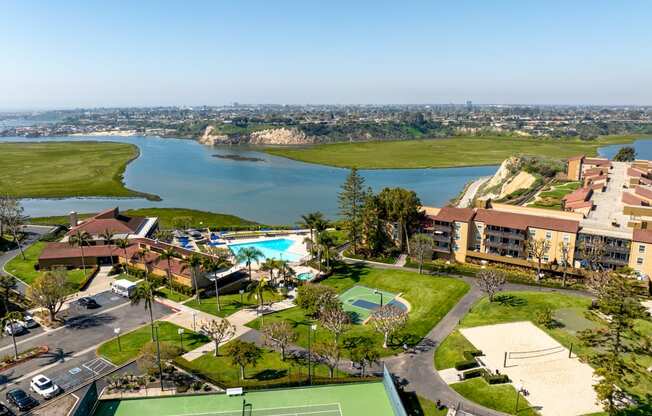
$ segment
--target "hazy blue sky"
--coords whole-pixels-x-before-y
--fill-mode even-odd
[[[3,0],[0,9],[0,109],[91,106],[162,105],[219,105],[235,101],[249,103],[459,103],[469,99],[479,103],[652,104],[652,1],[549,0],[405,1],[318,0],[212,1],[55,1]]]

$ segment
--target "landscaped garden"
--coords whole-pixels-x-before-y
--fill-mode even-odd
[[[560,210],[561,208],[562,198],[580,187],[580,182],[566,182],[564,183],[552,185],[550,188],[539,193],[535,201],[527,205],[530,207],[553,209]]]
[[[510,384],[490,385],[481,377],[471,379],[467,381],[453,384],[449,386],[461,395],[474,402],[489,408],[510,414],[516,414],[519,416],[534,416],[539,414],[531,408],[525,397],[519,393],[519,403],[517,412],[516,401],[517,393],[515,388]]]
[[[196,298],[189,301],[185,305],[204,312],[221,317],[226,317],[244,308],[255,308],[258,304],[257,300],[252,297],[248,297],[249,293],[246,292],[241,295],[239,294],[234,294],[220,295],[220,311],[217,310],[217,302],[216,297],[201,298],[201,304]],[[265,293],[264,298],[265,303],[281,301],[284,297],[277,293]]]
[[[121,365],[140,356],[143,346],[151,341],[151,326],[147,325],[128,333],[121,334],[119,338],[114,338],[104,343],[98,348],[97,354],[107,359],[116,365]],[[169,322],[163,321],[157,321],[158,331],[161,342],[167,342],[181,347],[181,338],[177,331],[182,327]],[[187,352],[195,349],[202,345],[206,344],[210,340],[205,336],[184,328],[183,341],[183,351]]]
[[[38,258],[45,247],[47,243],[43,242],[36,242],[24,250],[25,259],[19,254],[7,263],[5,266],[6,271],[17,277],[26,284],[31,285],[37,278],[46,272],[35,269],[38,262]],[[85,272],[81,269],[67,270],[67,281],[71,291],[76,291],[81,289],[91,274],[95,272],[95,267],[87,267]]]
[[[334,269],[334,274],[319,284],[334,288],[339,294],[356,285],[360,285],[393,293],[399,293],[411,306],[406,325],[401,331],[390,339],[387,350],[383,348],[383,334],[378,332],[370,325],[350,325],[348,330],[340,338],[340,343],[343,347],[343,355],[348,355],[347,345],[352,346],[362,339],[372,339],[374,347],[382,357],[400,352],[404,344],[414,345],[420,341],[459,300],[468,290],[468,285],[459,279],[421,275],[412,272],[389,269],[375,269],[358,265],[339,265]],[[305,348],[308,344],[308,332],[311,325],[317,323],[317,329],[312,336],[314,340],[333,340],[333,335],[319,324],[308,312],[297,306],[290,309],[268,315],[249,324],[253,328],[260,329],[263,319],[265,324],[285,320],[291,324],[298,336],[296,343]]]

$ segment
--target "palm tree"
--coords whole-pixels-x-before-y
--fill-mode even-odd
[[[288,261],[284,260],[278,260],[277,262],[278,274],[282,277],[283,283],[287,286],[288,279],[295,276],[297,274],[296,273],[292,267],[290,267]]]
[[[83,247],[88,244],[92,241],[92,237],[89,233],[85,231],[81,231],[77,230],[76,233],[69,238],[69,243],[72,247],[76,245],[80,247],[81,252],[82,266],[84,274],[86,276],[86,271],[84,251]]]
[[[269,272],[269,278],[272,283],[275,283],[274,272],[278,267],[278,261],[272,258],[268,258],[264,263],[260,265],[260,270]]]
[[[128,266],[128,258],[127,249],[131,244],[128,238],[121,238],[123,239],[118,239],[116,242],[116,246],[119,248],[123,249],[125,261],[125,270],[127,274],[128,275],[129,275]]]
[[[193,286],[196,292],[197,296],[198,303],[201,304],[201,299],[199,293],[197,282],[197,270],[202,264],[202,257],[196,253],[192,253],[189,257],[183,259],[185,264],[184,268],[188,268],[190,269],[193,282]]]
[[[172,258],[177,258],[178,256],[177,252],[172,248],[168,248],[161,252],[159,258],[162,260],[166,260],[168,268],[167,269],[169,288],[171,290],[173,290],[172,282],[171,261]]]
[[[15,359],[18,359],[18,352],[16,343],[15,338],[15,329],[14,327],[17,322],[23,319],[23,313],[16,311],[8,312],[2,319],[2,323],[3,329],[7,325],[11,325],[11,333],[13,345],[14,347]]]
[[[314,240],[314,245],[316,245],[318,265],[321,273],[321,264],[322,248],[320,240],[323,233],[329,226],[329,222],[322,218],[316,218],[313,223],[315,231]]]
[[[318,237],[318,244],[320,248],[320,251],[323,255],[323,257],[326,261],[326,267],[329,268],[330,266],[330,261],[331,255],[330,251],[334,246],[334,242],[333,238],[330,234],[324,233],[320,233]],[[321,267],[321,261],[320,264]]]
[[[264,254],[258,249],[254,247],[243,247],[237,254],[237,262],[244,262],[248,268],[249,278],[250,282],[252,278],[252,270],[251,268],[252,262],[258,262],[262,258],[264,258]]]
[[[314,212],[310,213],[301,216],[300,225],[305,227],[309,229],[310,233],[310,239],[314,241],[313,231],[315,227],[315,223],[319,221],[325,221],[324,214],[319,211]]]
[[[247,296],[247,300],[255,299],[261,311],[261,321],[263,318],[263,314],[264,298],[264,294],[267,293],[273,294],[274,291],[267,279],[263,278],[255,282],[251,282],[246,289],[249,292]],[[263,324],[263,322],[260,323]]]
[[[145,281],[147,282],[143,282],[137,286],[131,298],[131,304],[136,305],[140,304],[141,300],[144,304],[145,309],[149,312],[150,317],[151,331],[151,338],[154,342],[154,324],[153,313],[152,308],[155,301],[156,292],[155,288],[152,283]]]
[[[224,259],[219,258],[215,259],[208,257],[203,260],[203,267],[206,272],[213,275],[213,279],[215,286],[215,290],[217,310],[218,314],[221,310],[221,307],[219,297],[219,292],[218,281],[216,273],[220,270],[231,266],[231,263]]]
[[[116,235],[112,232],[107,228],[105,231],[100,234],[100,237],[105,241],[103,242],[107,245],[111,245],[113,242],[115,236]],[[112,253],[112,249],[110,258],[112,267],[114,266],[114,262]]]
[[[138,255],[142,262],[145,268],[145,280],[148,281],[148,277],[150,272],[149,265],[150,267],[150,263],[151,262],[147,261],[147,255],[150,251],[150,250],[147,246],[140,248],[138,251]]]

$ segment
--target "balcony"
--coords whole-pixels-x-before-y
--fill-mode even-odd
[[[507,243],[500,241],[492,241],[486,238],[484,243],[486,247],[493,247],[506,250],[514,250],[520,252],[524,250],[524,248],[522,244],[516,243]]]
[[[485,234],[500,237],[508,238],[512,239],[525,240],[526,236],[524,232],[516,230],[512,231],[507,231],[492,229],[487,227],[485,230]]]
[[[433,240],[443,242],[450,242],[451,240],[451,235],[449,234],[436,234],[436,233],[432,235],[433,239]]]

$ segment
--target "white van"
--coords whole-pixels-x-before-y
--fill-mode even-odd
[[[120,279],[122,280],[117,280],[112,283],[112,292],[121,296],[130,298],[137,286],[136,283],[130,281],[125,279]]]

